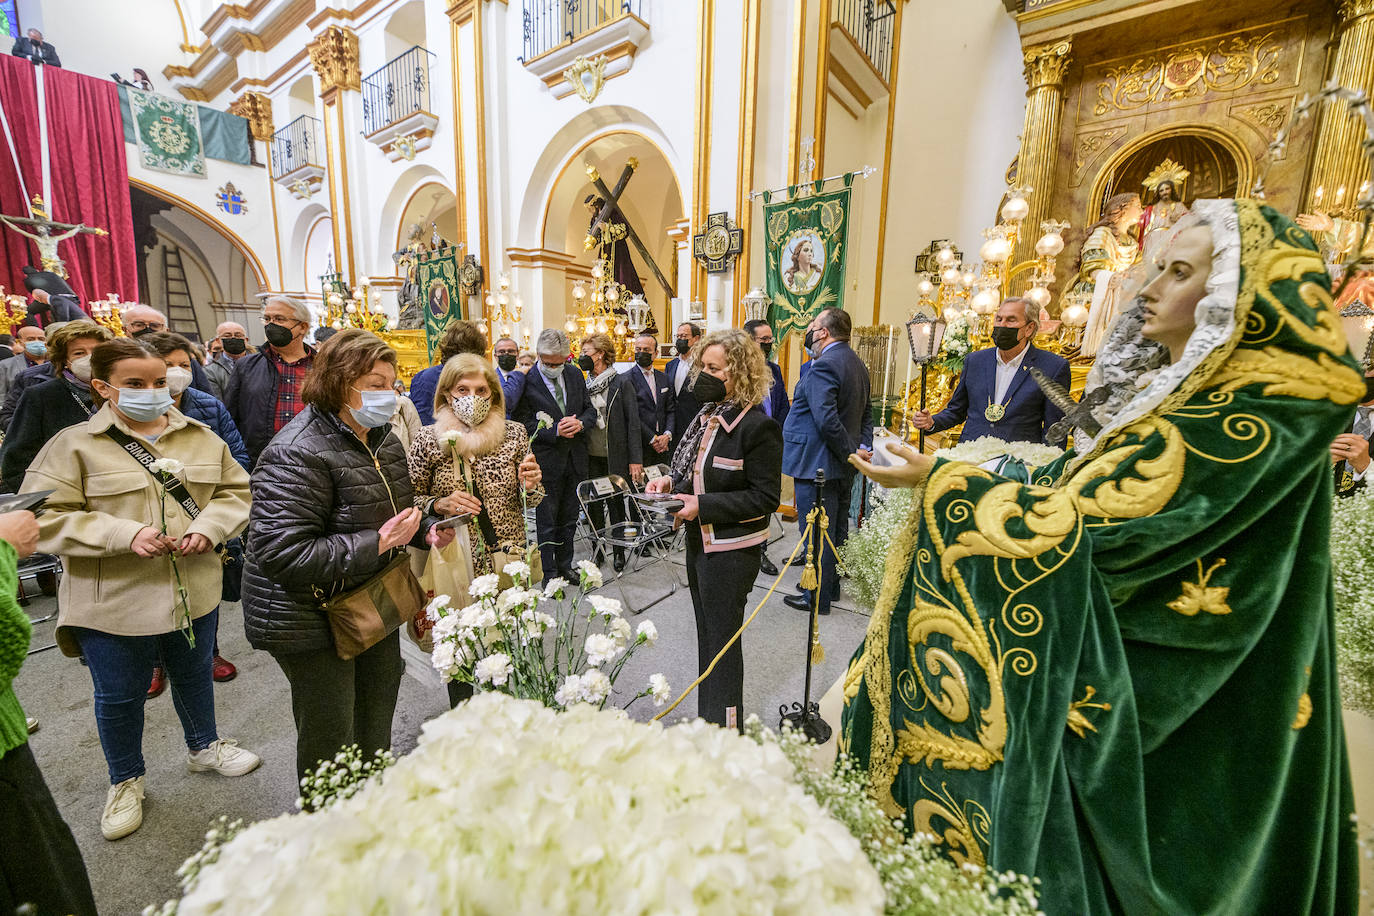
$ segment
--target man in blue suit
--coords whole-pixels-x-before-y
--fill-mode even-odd
[[[781,368],[771,357],[775,344],[774,333],[768,323],[762,319],[752,319],[744,323],[743,329],[750,334],[762,350],[766,361],[772,375],[772,383],[768,395],[762,403],[761,408],[781,426],[785,425],[790,408],[786,387]],[[767,554],[767,546],[765,542],[760,560],[760,572],[767,576],[777,576],[778,570]]]
[[[634,339],[635,367],[626,372],[632,383],[636,393],[645,466],[669,462],[671,437],[670,422],[675,400],[670,382],[666,373],[653,367],[653,361],[657,352],[657,338],[648,334],[642,334]]]
[[[665,371],[673,393],[673,405],[668,430],[672,438],[670,454],[674,451],[702,406],[692,389],[690,382],[691,361],[687,357],[691,350],[701,338],[702,332],[700,326],[685,321],[676,329],[675,348],[678,355],[668,362]]]
[[[1047,399],[1028,371],[1033,366],[1067,390],[1071,381],[1070,364],[1061,357],[1036,348],[1032,342],[1039,325],[1033,306],[1026,300],[1015,296],[1004,301],[996,313],[992,335],[994,346],[969,354],[948,405],[934,416],[923,410],[912,420],[917,428],[930,432],[939,432],[964,422],[961,440],[968,442],[988,435],[1008,442],[1025,441],[1063,445],[1049,440],[1049,429],[1063,417],[1063,412]]]
[[[497,367],[497,375],[501,385],[508,419],[512,416],[514,407],[522,394],[527,375],[517,369],[519,346],[513,338],[503,337],[496,341],[493,348],[493,357]]]
[[[544,476],[545,497],[536,509],[536,525],[543,569],[547,577],[561,576],[573,583],[579,581],[573,566],[573,543],[579,508],[576,493],[577,484],[588,478],[588,452],[584,428],[596,424],[597,412],[587,395],[585,381],[576,366],[568,367],[569,340],[561,330],[545,329],[538,336],[536,346],[538,361],[530,371],[512,418],[524,425],[533,439],[532,450]],[[553,425],[538,430],[539,414],[552,418]]]
[[[812,369],[798,382],[784,428],[783,473],[794,478],[795,502],[800,530],[806,531],[806,516],[819,499],[827,512],[829,538],[837,548],[843,535],[842,516],[854,473],[847,459],[852,454],[871,455],[873,425],[870,404],[870,380],[866,366],[848,344],[852,329],[852,317],[838,308],[822,310],[809,325],[804,341],[807,351],[813,355]],[[837,586],[835,553],[820,539],[820,614],[828,614]],[[814,598],[809,590],[784,598],[786,605],[810,612]],[[817,486],[817,470],[824,471],[824,486]]]

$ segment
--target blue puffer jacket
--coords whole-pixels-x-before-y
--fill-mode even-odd
[[[242,438],[231,416],[225,406],[210,394],[189,387],[182,395],[179,410],[185,416],[205,424],[227,444],[233,457],[246,470],[250,470],[249,457]]]

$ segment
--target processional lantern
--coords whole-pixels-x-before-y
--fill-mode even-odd
[[[755,286],[741,299],[741,308],[746,322],[756,320],[766,320],[768,311],[771,301],[762,288]]]
[[[906,323],[906,327],[912,362],[920,368],[920,410],[925,411],[927,404],[927,379],[929,366],[939,354],[947,325],[942,316],[918,310],[914,316]],[[918,449],[924,451],[924,430],[918,434]],[[903,439],[905,439],[905,427],[907,420],[904,416],[903,429]]]

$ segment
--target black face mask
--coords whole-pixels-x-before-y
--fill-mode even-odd
[[[991,335],[991,340],[998,349],[1005,350],[1013,349],[1018,345],[1020,328],[1001,326],[992,328]]]
[[[158,331],[151,327],[145,327],[136,331],[130,335],[135,339],[141,338],[149,334],[158,333]]]
[[[265,335],[269,344],[276,348],[281,348],[290,345],[294,337],[291,329],[278,324],[268,324],[265,328]]]
[[[805,333],[803,342],[805,350],[814,357],[812,350],[814,343],[815,334],[814,330],[809,330]]]
[[[644,352],[637,352],[635,356],[635,361],[637,365],[643,368],[648,368],[653,365],[654,357],[652,353]]]
[[[594,361],[590,356],[584,355],[578,358],[577,364],[583,372],[590,373],[594,370]]]
[[[223,338],[222,341],[224,352],[232,356],[240,355],[246,352],[246,340],[239,338]]]
[[[774,347],[774,342],[761,342],[760,345],[761,349],[766,360],[770,358]]]
[[[505,372],[513,371],[517,365],[518,359],[517,355],[509,354],[502,354],[497,356],[497,364],[500,369]]]
[[[697,377],[693,384],[693,392],[701,403],[713,403],[725,400],[726,396],[725,382],[710,373],[702,371]]]
[[[691,347],[689,339],[684,337],[680,337],[675,339],[675,348],[678,354],[685,355],[690,351]]]

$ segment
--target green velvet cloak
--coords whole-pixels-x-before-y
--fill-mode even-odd
[[[1153,408],[1116,430],[1109,427],[1085,456],[1071,453],[1022,484],[970,465],[940,460],[913,502],[912,524],[894,544],[875,616],[846,677],[841,747],[868,768],[872,791],[915,830],[938,836],[954,859],[1040,876],[1046,913],[1352,913],[1359,895],[1353,808],[1336,677],[1328,542],[1331,492],[1328,444],[1343,429],[1364,387],[1331,304],[1329,278],[1309,237],[1269,209],[1243,200],[1233,203],[1241,241],[1233,332]]]

